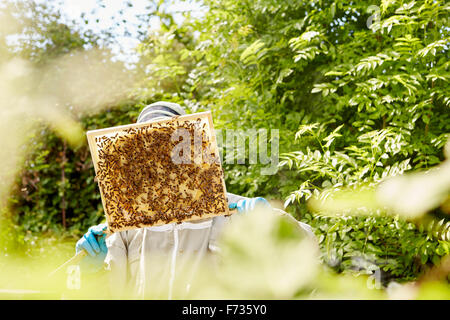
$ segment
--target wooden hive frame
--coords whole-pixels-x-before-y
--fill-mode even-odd
[[[210,218],[216,216],[229,214],[223,171],[219,159],[219,154],[213,125],[211,111],[181,116],[169,119],[125,125],[102,129],[87,131],[87,138],[101,195],[102,202],[108,226],[108,233],[150,226],[155,226],[175,222],[192,221]],[[193,174],[182,174],[187,182],[178,185],[178,190],[173,184],[164,189],[164,181],[176,182],[180,178],[169,172],[165,180],[152,175],[157,178],[156,188],[163,191],[162,196],[166,200],[161,208],[165,208],[166,212],[160,212],[154,208],[150,210],[153,205],[149,195],[151,194],[155,202],[159,198],[154,196],[156,191],[149,185],[146,190],[147,194],[141,193],[137,198],[147,199],[139,202],[135,199],[129,199],[129,202],[112,200],[118,198],[126,198],[120,190],[114,189],[114,196],[106,189],[107,181],[114,181],[116,187],[118,178],[110,177],[106,175],[107,170],[102,168],[110,168],[106,160],[105,152],[113,147],[115,151],[117,145],[121,151],[119,143],[121,136],[125,140],[140,131],[141,135],[154,135],[158,132],[169,132],[167,128],[178,128],[187,126],[191,128],[202,128],[202,137],[206,137],[206,144],[202,144],[202,152],[207,149],[216,160],[212,163],[194,163],[190,165],[176,164],[180,166],[188,166]],[[173,209],[177,204],[179,209],[183,202],[188,206],[190,211],[182,214],[178,213]],[[148,184],[141,176],[141,181],[127,181],[135,186],[141,183]],[[151,166],[156,167],[158,163],[154,161],[142,170],[152,170]],[[122,173],[126,165],[122,165],[122,160],[119,160],[120,164],[115,167],[120,168]],[[99,141],[108,141],[109,148],[102,148],[103,143]],[[153,146],[160,148],[159,144],[154,143],[155,138],[150,138]],[[217,196],[211,197],[211,190],[218,190]],[[143,148],[137,150],[139,152],[148,147],[148,144],[142,144]],[[121,153],[118,152],[109,152],[108,156]],[[194,190],[189,189],[186,185],[195,186]],[[133,203],[133,209],[123,209],[132,207],[129,203]],[[171,203],[172,195],[176,200]],[[207,212],[205,208],[214,208]],[[207,172],[209,179],[204,179]],[[119,219],[124,225],[119,225]],[[123,188],[128,190],[129,185]],[[176,168],[170,164],[169,167]]]

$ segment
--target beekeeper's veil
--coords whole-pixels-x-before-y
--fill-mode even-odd
[[[142,123],[150,121],[156,121],[166,119],[175,116],[185,115],[186,113],[184,109],[180,105],[176,103],[162,101],[158,101],[160,102],[153,103],[145,107],[138,116],[137,123]]]

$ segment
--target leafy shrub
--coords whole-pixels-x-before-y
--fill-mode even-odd
[[[441,150],[450,130],[448,71],[448,5],[442,1],[414,1],[407,3],[392,1],[338,1],[207,0],[208,11],[201,20],[188,20],[179,27],[173,21],[163,25],[159,33],[151,34],[139,47],[141,58],[138,66],[146,78],[135,91],[133,97],[140,101],[168,100],[185,104],[192,112],[212,109],[216,128],[280,128],[280,152],[284,155],[277,175],[260,175],[261,165],[224,164],[228,191],[244,195],[286,199],[287,209],[298,218],[312,225],[320,240],[325,259],[339,271],[352,269],[355,257],[359,256],[380,266],[388,278],[411,280],[418,276],[426,263],[432,262],[448,252],[448,244],[417,229],[414,225],[389,217],[368,218],[324,217],[310,213],[305,204],[309,196],[324,189],[365,183],[372,184],[409,170],[422,170],[438,164],[443,158]],[[36,232],[60,227],[64,207],[67,227],[77,234],[101,219],[101,208],[86,145],[77,150],[69,150],[52,133],[44,133],[42,139],[35,137],[34,153],[26,163],[23,179],[13,198],[16,222]],[[82,120],[86,129],[132,122],[139,108],[131,105]],[[376,12],[368,11],[371,5],[378,5]],[[61,183],[62,171],[67,178]],[[369,28],[367,23],[370,18],[373,23]]]
[[[432,233],[421,231],[411,222],[406,222],[398,217],[394,218],[383,216],[362,217],[356,216],[341,216],[333,217],[316,214],[306,214],[302,219],[312,226],[320,243],[323,259],[331,267],[338,272],[344,272],[352,270],[370,274],[377,270],[381,271],[381,281],[385,286],[391,279],[399,282],[416,280],[417,276],[427,270],[433,265],[438,265],[442,257],[450,253],[450,242],[434,238]]]
[[[305,206],[307,198],[325,188],[337,189],[343,186],[375,183],[410,170],[419,170],[431,167],[443,160],[442,148],[450,133],[448,73],[448,6],[442,1],[415,1],[407,3],[392,1],[288,1],[276,2],[269,0],[247,1],[205,1],[209,9],[202,21],[189,21],[180,28],[172,25],[161,38],[169,39],[159,53],[161,67],[168,66],[173,56],[170,48],[182,38],[192,39],[179,50],[184,64],[177,63],[175,72],[182,67],[185,81],[169,95],[200,109],[212,108],[217,128],[280,128],[280,150],[283,158],[279,172],[272,176],[261,176],[259,166],[225,165],[226,182],[229,191],[251,196],[259,195],[276,198],[285,198],[290,212],[313,225],[320,235],[331,227],[328,221],[311,214]],[[379,261],[384,259],[385,245],[396,239],[390,225],[398,226],[396,232],[406,236],[390,251],[389,262],[384,268],[391,276],[403,279],[412,279],[420,273],[422,264],[444,254],[440,243],[416,230],[414,226],[387,218],[358,218],[358,224],[369,225],[381,240],[370,242]],[[358,242],[361,229],[348,230],[348,243]],[[365,246],[355,245],[344,252],[359,255],[368,250]],[[341,224],[335,219],[336,233],[350,228],[343,218]],[[417,242],[404,257],[400,249]],[[156,36],[143,43],[143,47],[155,45]],[[200,32],[196,39],[190,37],[195,29]],[[336,237],[336,248],[341,246]],[[425,245],[433,249],[422,250]]]

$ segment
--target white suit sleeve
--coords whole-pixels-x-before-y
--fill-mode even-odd
[[[106,243],[108,250],[106,258],[105,257],[106,268],[108,272],[109,285],[111,293],[112,299],[118,299],[121,295],[125,293],[127,288],[127,279],[128,273],[127,266],[128,262],[127,253],[127,235],[125,230],[124,232],[120,232],[114,233],[106,239]]]

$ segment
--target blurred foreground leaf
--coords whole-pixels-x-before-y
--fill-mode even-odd
[[[414,219],[420,217],[429,211],[445,203],[450,193],[450,159],[449,155],[450,141],[446,145],[446,153],[447,159],[440,164],[429,170],[422,172],[407,173],[386,179],[374,187],[361,187],[343,188],[333,192],[327,197],[314,197],[310,199],[309,205],[312,210],[331,215],[339,213],[350,214],[371,214],[375,212],[385,212],[389,214],[397,214],[406,219]]]

